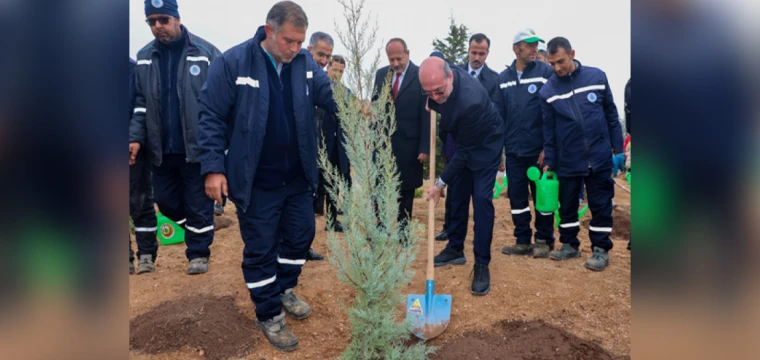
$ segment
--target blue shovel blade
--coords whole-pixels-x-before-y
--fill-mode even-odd
[[[407,296],[406,319],[412,323],[414,335],[423,340],[429,340],[441,334],[446,328],[449,322],[451,316],[452,296],[447,294],[433,294],[433,290],[432,281],[428,281],[427,294],[411,294]]]

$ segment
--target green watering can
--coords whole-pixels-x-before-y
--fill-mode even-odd
[[[158,213],[157,216],[158,235],[159,241],[161,245],[169,245],[176,244],[184,242],[185,230],[180,226],[160,213]]]
[[[498,173],[497,174],[497,178],[495,182],[493,193],[493,199],[497,199],[503,192],[507,187],[507,177],[505,172],[500,172]],[[501,177],[502,179],[503,177],[502,184],[499,184],[499,180],[497,180]]]
[[[545,213],[553,213],[559,209],[559,183],[554,172],[549,171],[540,176],[540,170],[536,167],[530,167],[527,171],[528,178],[536,183],[536,200],[535,207],[537,211]]]

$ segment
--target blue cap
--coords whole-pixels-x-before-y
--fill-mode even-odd
[[[176,18],[180,18],[178,10],[178,6],[176,0],[145,0],[145,13],[146,17],[150,15],[157,14],[161,14],[168,15],[172,16]]]

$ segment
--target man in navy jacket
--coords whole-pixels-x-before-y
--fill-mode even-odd
[[[560,224],[560,235],[561,249],[550,252],[550,257],[555,260],[564,260],[580,257],[578,234],[580,227],[577,210],[577,199],[582,182],[586,184],[589,206],[593,216],[588,231],[594,252],[585,265],[589,269],[597,271],[604,270],[610,261],[608,251],[614,246],[609,236],[613,227],[612,200],[614,193],[614,181],[610,176],[613,164],[611,154],[622,153],[622,130],[606,74],[599,69],[583,65],[574,59],[575,53],[568,40],[558,36],[548,43],[548,60],[556,73],[539,92],[544,119],[544,171],[553,171],[559,178]]]
[[[138,265],[137,274],[147,273],[156,271],[154,263],[157,257],[158,245],[156,234],[157,221],[154,206],[151,183],[151,165],[147,160],[146,152],[139,152],[129,170],[130,177],[129,198],[130,215],[133,221],[137,246]],[[135,87],[135,73],[136,61],[130,58],[129,104],[129,121],[134,110]],[[133,263],[134,257],[130,239],[129,259],[130,265],[130,274],[135,272]]]
[[[536,222],[535,245],[531,246],[532,239],[531,218],[529,199],[529,188],[535,204],[536,196],[536,185],[527,178],[527,168],[535,166],[542,167],[544,155],[543,122],[540,99],[538,93],[553,73],[550,65],[536,60],[538,44],[545,42],[531,29],[524,29],[517,33],[513,40],[513,48],[516,58],[511,65],[499,75],[499,89],[493,100],[506,124],[505,147],[508,194],[510,200],[512,219],[515,226],[514,235],[516,239],[516,245],[503,247],[502,253],[510,255],[531,255],[538,258],[549,258],[549,252],[554,246],[554,223],[553,213],[542,213],[535,211]]]
[[[474,250],[475,256],[474,275],[471,292],[476,295],[486,295],[490,289],[490,275],[488,267],[494,222],[493,185],[503,146],[504,124],[484,87],[464,70],[458,67],[451,67],[443,58],[431,57],[422,62],[419,75],[421,85],[428,99],[429,108],[441,113],[441,127],[454,138],[457,150],[441,175],[427,193],[427,199],[437,203],[444,187],[449,184],[458,190],[448,195],[452,197],[449,233],[449,241],[446,248],[434,258],[435,266],[451,264],[464,264],[466,260],[463,250],[467,227],[470,197],[474,207]]]
[[[316,63],[307,50],[300,48],[306,36],[308,20],[302,8],[291,1],[283,1],[274,5],[267,15],[266,25],[259,27],[253,38],[228,50],[211,67],[207,81],[200,94],[200,148],[201,174],[205,177],[206,195],[220,202],[225,195],[236,205],[242,237],[245,243],[242,266],[244,278],[255,306],[257,324],[272,345],[281,351],[292,351],[298,347],[298,340],[285,324],[285,313],[296,319],[304,319],[310,315],[312,308],[293,293],[315,231],[315,220],[313,214],[313,198],[317,185],[317,154],[316,135],[312,112],[315,104],[330,112],[337,112],[328,76]]]

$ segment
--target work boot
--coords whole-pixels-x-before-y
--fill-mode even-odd
[[[443,241],[448,240],[448,234],[447,229],[443,229],[442,231],[435,236],[435,240],[438,241]]]
[[[145,254],[147,255],[140,255],[136,273],[139,275],[140,274],[148,272],[155,272],[155,266],[152,260],[152,256],[149,254]]]
[[[325,231],[344,232],[345,228],[342,223],[339,222],[335,220],[331,229],[327,224],[325,227]]]
[[[558,250],[551,251],[550,256],[551,260],[566,260],[580,257],[581,253],[579,249],[574,249],[571,245],[567,244],[563,244],[561,248]]]
[[[490,290],[490,274],[489,269],[487,264],[475,263],[473,271],[474,273],[471,289],[472,294],[477,295],[483,295],[487,294]]]
[[[193,275],[206,273],[208,270],[208,258],[203,257],[199,257],[191,260],[187,269],[187,274]]]
[[[324,256],[315,252],[313,249],[309,249],[306,256],[306,260],[309,261],[315,261],[324,260]]]
[[[292,289],[287,289],[284,293],[280,295],[281,300],[286,313],[292,317],[299,320],[307,318],[311,313],[311,309],[309,305],[296,297]]]
[[[269,320],[263,321],[256,320],[256,325],[264,334],[269,342],[277,349],[283,351],[292,351],[297,349],[299,344],[298,340],[286,325],[285,318],[285,314],[284,312]]]
[[[131,262],[130,261],[129,268],[129,274],[134,274],[135,272],[135,268],[133,263]]]
[[[601,271],[605,269],[609,262],[609,255],[607,251],[603,249],[598,247],[593,247],[593,255],[589,258],[585,264],[585,268],[595,271]]]
[[[532,256],[535,258],[548,258],[549,254],[552,249],[547,244],[546,240],[536,239],[532,251]]]
[[[529,244],[517,244],[513,246],[507,246],[502,248],[501,252],[508,255],[529,255],[531,254],[532,246]]]
[[[440,254],[435,256],[434,261],[434,266],[437,267],[446,265],[450,264],[455,265],[461,265],[466,263],[466,258],[463,251],[457,251],[449,247],[447,247],[442,250]]]

